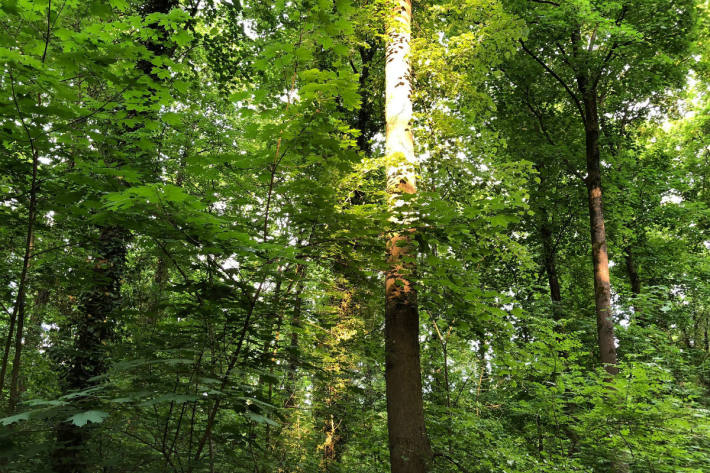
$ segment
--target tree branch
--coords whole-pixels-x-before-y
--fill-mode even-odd
[[[537,62],[551,75],[561,84],[569,95],[578,110],[584,122],[586,118],[583,110],[580,101],[576,95],[558,74],[553,71],[545,62],[540,59],[531,51],[530,51],[522,40],[519,40],[519,42],[526,53]]]
[[[449,455],[442,452],[435,452],[434,454],[434,458],[439,457],[443,458],[447,460],[451,463],[456,466],[458,470],[464,473],[469,473],[469,470],[465,469],[462,465],[450,456]]]
[[[614,41],[607,54],[600,65],[599,69],[592,82],[594,89],[603,75],[604,69],[614,55],[615,52],[620,45],[619,41]],[[621,11],[619,15],[615,21],[616,26],[620,26],[624,19],[628,9],[627,5],[623,5]],[[628,44],[628,42],[625,42],[624,45]]]
[[[553,1],[547,0],[530,0],[531,2],[536,3],[543,4],[547,4],[552,5],[558,7],[560,6],[560,4]]]

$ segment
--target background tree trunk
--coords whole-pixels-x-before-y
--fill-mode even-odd
[[[552,301],[555,318],[558,319],[560,315],[558,306],[561,301],[561,292],[556,262],[555,245],[552,236],[552,226],[549,220],[548,214],[546,208],[541,208],[540,211],[541,216],[540,233],[543,249],[543,262],[548,280],[550,295]]]

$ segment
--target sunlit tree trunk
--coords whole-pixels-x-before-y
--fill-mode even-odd
[[[416,256],[411,230],[406,229],[411,218],[406,210],[408,200],[402,197],[416,192],[414,147],[411,126],[412,112],[410,67],[409,62],[411,27],[411,0],[398,0],[388,19],[385,75],[386,85],[386,134],[387,188],[391,210],[397,214],[396,223],[404,229],[392,236],[387,243],[388,268],[386,278],[385,341],[386,364],[385,368],[389,442],[392,473],[415,473],[427,471],[432,455],[424,423],[421,376],[420,369],[419,324],[416,291],[412,279],[415,268],[413,260]]]
[[[583,82],[579,85],[584,95],[584,103],[586,119],[585,128],[587,172],[586,185],[588,193],[588,202],[590,222],[596,312],[600,360],[610,374],[618,374],[614,329],[611,310],[611,293],[605,225],[603,210],[599,138],[600,132],[597,105],[596,92],[587,90],[587,85]]]
[[[585,126],[587,176],[585,182],[588,193],[588,199],[594,280],[595,302],[600,360],[607,372],[612,376],[619,373],[611,306],[611,291],[609,265],[603,209],[601,165],[599,140],[600,128],[597,91],[585,76],[577,76],[578,86],[583,98]],[[627,451],[618,450],[611,453],[611,473],[627,473],[629,468]]]

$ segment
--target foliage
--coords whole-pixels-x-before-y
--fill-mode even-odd
[[[387,208],[383,150],[384,19],[392,4],[389,0],[198,1],[5,1],[0,4],[0,240],[0,351],[5,347],[0,398],[0,472],[58,471],[71,455],[78,472],[379,472],[389,470],[384,369],[384,237],[397,230]],[[425,416],[435,457],[432,472],[607,472],[620,455],[631,471],[699,473],[710,470],[710,356],[710,247],[708,19],[708,2],[687,0],[464,0],[414,1],[412,93],[419,193],[405,199],[416,214],[416,277]],[[583,160],[585,145],[577,107],[561,83],[573,84],[575,71],[585,70],[600,84],[605,205],[620,375],[611,378],[598,361]],[[581,31],[588,47],[573,54],[567,45],[575,29]],[[551,299],[550,270],[554,267],[562,300]],[[72,454],[61,448],[67,434],[81,441]],[[557,81],[523,47],[557,71]]]

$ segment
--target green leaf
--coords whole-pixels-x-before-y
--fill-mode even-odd
[[[0,419],[0,423],[4,426],[6,426],[20,421],[29,420],[30,414],[30,412],[26,412],[22,413]]]
[[[67,422],[70,422],[77,426],[81,427],[85,425],[89,422],[96,423],[102,423],[109,414],[107,412],[96,410],[91,410],[76,414],[66,419]]]
[[[276,422],[266,417],[248,410],[244,413],[250,420],[251,420],[257,423],[265,423],[274,426],[280,425]]]

